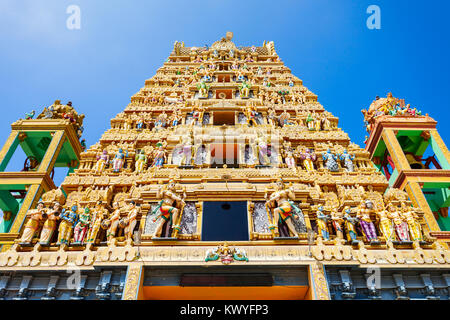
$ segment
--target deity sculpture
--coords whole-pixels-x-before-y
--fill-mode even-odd
[[[109,157],[108,152],[107,150],[103,150],[103,152],[101,155],[97,156],[97,161],[94,167],[94,170],[95,174],[99,174],[103,173],[106,168],[106,167],[109,162]]]
[[[258,122],[257,118],[258,114],[256,106],[254,104],[250,104],[252,105],[246,107],[244,110],[247,121],[248,126],[254,126],[258,125]]]
[[[127,210],[128,214],[126,218],[121,219],[119,222],[120,228],[121,226],[124,230],[124,235],[126,240],[131,241],[133,236],[133,233],[137,223],[137,217],[140,212],[140,206],[137,206],[135,202],[131,201],[128,206]]]
[[[210,86],[208,85],[203,81],[201,81],[198,85],[197,83],[197,88],[199,91],[199,98],[203,99],[207,99],[209,95],[209,92]]]
[[[308,172],[311,172],[315,170],[314,167],[314,163],[317,159],[317,157],[315,153],[310,149],[308,148],[304,148],[304,151],[299,154],[301,160],[303,160],[303,164],[305,168]]]
[[[284,127],[285,126],[290,126],[295,125],[297,124],[293,121],[291,120],[290,122],[290,115],[285,109],[281,115],[280,114],[279,120],[280,126]]]
[[[422,241],[423,239],[422,232],[422,228],[419,222],[419,216],[413,211],[411,207],[408,207],[403,201],[401,204],[401,215],[404,220],[408,225],[408,227],[412,241]]]
[[[176,184],[174,180],[170,180],[168,184],[160,187],[157,193],[157,197],[162,199],[158,205],[150,215],[160,214],[152,220],[155,222],[160,221],[153,235],[153,238],[161,237],[163,226],[168,222],[168,228],[178,231],[180,230],[179,217],[180,213],[182,213],[185,205],[186,194],[184,190],[182,195],[181,193],[176,191]],[[170,237],[170,234],[165,236]]]
[[[309,113],[305,121],[307,126],[310,131],[316,130],[315,124],[316,120],[314,116],[316,116],[315,115],[314,111],[311,115],[311,113]]]
[[[45,206],[43,202],[39,202],[36,209],[30,210],[27,213],[27,217],[28,215],[29,219],[25,226],[20,242],[22,244],[31,244],[32,241],[34,236],[38,230],[40,225],[40,221],[42,220],[46,213],[46,211]]]
[[[262,165],[270,165],[269,149],[268,144],[265,137],[264,138],[263,134],[259,133],[257,138],[255,139],[255,143],[257,147],[258,152],[258,158],[261,166]]]
[[[118,173],[123,168],[125,161],[125,157],[128,156],[128,151],[126,155],[125,154],[123,150],[123,149],[120,148],[115,156],[113,160],[113,172]]]
[[[408,225],[406,221],[405,222],[399,211],[392,203],[389,203],[387,209],[388,207],[388,210],[387,217],[392,220],[397,237],[400,242],[406,242],[410,241],[409,234]]]
[[[316,214],[317,218],[316,223],[318,228],[319,234],[323,239],[327,241],[330,240],[329,232],[327,224],[328,220],[330,220],[330,216],[324,213],[324,208],[323,206],[319,206]]]
[[[166,151],[165,151],[163,143],[160,142],[156,144],[156,145],[158,149],[156,152],[154,160],[152,164],[152,167],[159,168],[163,167],[164,163],[166,159]]]
[[[251,84],[244,80],[240,86],[239,85],[240,97],[244,99],[245,98],[249,98],[250,96],[250,90],[252,86],[251,85]]]
[[[370,214],[376,212],[373,208],[373,203],[369,200],[362,200],[357,212],[357,216],[359,220],[364,235],[369,242],[376,242],[378,241],[375,226],[371,219]]]
[[[87,238],[87,243],[94,243],[97,237],[99,230],[100,230],[102,221],[108,216],[108,211],[106,208],[107,203],[99,200],[94,211],[92,219],[92,226],[90,230],[89,231]]]
[[[325,166],[329,171],[334,172],[339,172],[339,167],[337,161],[337,156],[331,153],[330,149],[328,149],[326,153],[322,155],[322,158],[324,161]]]
[[[182,158],[180,164],[186,166],[190,166],[192,163],[193,142],[192,139],[191,134],[187,134],[187,135],[182,136],[181,140],[182,150]]]
[[[292,147],[291,149],[290,147],[285,150],[285,162],[288,168],[292,168],[290,169],[296,168],[296,161],[293,155]]]
[[[321,122],[323,129],[323,130],[328,131],[332,129],[331,127],[331,123],[330,121],[324,113],[323,112],[321,118]]]
[[[164,127],[165,127],[167,120],[167,115],[164,110],[156,119],[154,128],[152,129],[157,132]]]
[[[273,125],[272,126],[276,127],[279,120],[277,116],[276,117],[276,112],[272,106],[268,111],[268,116],[269,124]]]
[[[297,221],[299,218],[299,214],[301,214],[301,210],[294,204],[293,200],[295,200],[295,194],[292,186],[289,188],[285,186],[284,181],[280,178],[276,183],[275,187],[275,191],[268,197],[267,190],[266,193],[265,198],[268,199],[265,204],[267,212],[270,214],[272,211],[273,218],[268,220],[272,221],[269,228],[274,231],[277,224],[279,230],[285,223],[288,229],[288,233],[292,234],[295,237],[299,237],[292,219],[293,216]]]
[[[144,171],[148,160],[147,155],[146,155],[144,150],[142,149],[140,152],[136,154],[135,159],[135,173],[138,174],[142,173]]]
[[[58,238],[57,245],[68,245],[70,241],[72,234],[73,229],[76,224],[78,220],[78,205],[73,205],[70,210],[64,209],[61,214],[60,219],[61,221],[59,227],[58,234]]]
[[[180,124],[181,117],[179,109],[177,107],[173,113],[171,117],[171,125],[174,127]]]
[[[118,229],[121,214],[121,210],[118,202],[114,202],[113,205],[113,210],[114,210],[110,217],[102,221],[101,226],[103,229],[107,229],[107,241],[109,242],[116,237],[117,227]]]
[[[41,232],[40,237],[39,243],[42,245],[49,245],[52,238],[56,229],[58,220],[59,220],[59,216],[61,212],[61,206],[59,202],[55,202],[53,205],[52,209],[49,209],[46,214],[47,218],[44,224]]]
[[[344,168],[345,168],[347,172],[354,172],[354,166],[353,161],[355,157],[354,155],[350,155],[347,151],[346,148],[343,153],[344,154],[338,155],[338,156],[341,161],[344,161]]]
[[[351,210],[349,206],[344,207],[344,213],[343,217],[345,225],[345,227],[347,235],[347,241],[352,242],[350,243],[358,242],[357,238],[356,225],[358,222],[358,218],[356,217],[352,217],[351,214]]]
[[[83,213],[80,214],[77,222],[74,229],[74,244],[82,244],[84,241],[86,235],[91,223],[91,220],[90,209],[86,207]]]
[[[333,228],[335,230],[336,236],[338,239],[342,239],[344,238],[344,234],[343,225],[344,221],[342,212],[337,211],[334,207],[331,211],[331,212],[330,216]]]
[[[388,213],[386,210],[382,210],[377,212],[377,218],[379,226],[379,228],[387,243],[388,242],[392,242],[394,239],[394,232],[390,218],[388,217]]]

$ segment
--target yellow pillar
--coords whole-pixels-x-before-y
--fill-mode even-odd
[[[122,297],[122,300],[143,300],[143,292],[142,287],[144,275],[143,263],[136,262],[132,262],[128,267],[125,286]]]
[[[317,261],[314,263],[310,264],[309,269],[309,278],[311,295],[311,300],[330,300],[330,295],[325,273],[324,265]]]
[[[35,208],[44,190],[44,188],[40,185],[31,185],[28,190],[26,196],[20,209],[16,216],[16,217],[11,228],[10,233],[19,233],[25,219],[27,211],[33,208]]]
[[[0,167],[4,167],[3,166],[6,167],[7,166],[2,163],[6,160],[8,153],[13,151],[11,149],[16,141],[16,139],[18,139],[19,132],[15,130],[13,130],[8,138],[0,152]],[[3,169],[4,170],[0,170],[1,171],[5,170]]]
[[[429,131],[434,141],[436,141],[436,142],[439,147],[441,151],[448,163],[450,163],[450,152],[436,129]]]
[[[405,170],[412,170],[401,147],[399,143],[393,130],[391,129],[385,129],[382,133],[382,137],[385,144],[393,161],[398,172]]]
[[[64,131],[56,131],[54,134],[51,142],[39,167],[38,173],[39,172],[43,172],[50,173],[50,172],[53,168],[54,164],[56,161],[60,151],[64,143],[65,139],[64,135]]]
[[[408,182],[405,187],[405,190],[408,194],[411,200],[415,206],[421,208],[424,212],[424,217],[430,232],[431,231],[440,231],[439,226],[430,207],[429,206],[425,196],[418,182]]]

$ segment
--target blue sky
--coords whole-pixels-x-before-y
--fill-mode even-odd
[[[438,129],[445,142],[450,138],[448,94],[450,86],[449,24],[447,17],[450,7],[449,1],[359,0],[236,1],[232,0],[217,1],[71,0],[0,0],[0,105],[2,112],[0,119],[0,144],[4,143],[10,131],[10,124],[33,109],[40,111],[58,98],[65,102],[70,100],[79,112],[86,114],[84,137],[89,145],[96,143],[104,131],[110,127],[110,119],[125,108],[131,98],[158,69],[171,52],[175,40],[184,41],[187,46],[203,46],[219,39],[229,30],[234,32],[234,42],[238,45],[262,45],[264,40],[273,40],[281,58],[294,74],[304,81],[304,85],[319,96],[319,100],[327,110],[340,118],[340,127],[349,133],[351,139],[362,147],[365,134],[361,109],[368,107],[376,95],[384,96],[390,91],[439,121]],[[366,27],[367,7],[374,4],[381,8],[381,30],[370,30]],[[69,5],[78,5],[81,10],[81,30],[68,30],[65,23],[69,16],[65,11]]]

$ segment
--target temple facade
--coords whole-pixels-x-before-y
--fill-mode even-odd
[[[94,146],[86,147],[82,136],[84,115],[79,115],[70,103],[64,105],[58,100],[36,117],[34,112],[12,124],[12,132],[0,153],[0,207],[4,214],[0,236],[0,298],[6,300],[121,299],[125,300],[196,299],[306,300],[359,299],[449,299],[450,280],[449,223],[447,219],[450,153],[436,130],[436,121],[391,95],[376,100],[363,112],[369,135],[364,149],[351,142],[348,136],[338,125],[338,119],[319,104],[318,99],[280,59],[273,43],[265,41],[262,46],[235,46],[230,31],[224,38],[206,47],[186,47],[183,42],[175,42],[173,51],[163,65],[131,99],[130,104],[111,121],[111,126]],[[8,162],[19,145],[27,156],[23,172],[7,172]],[[69,174],[58,188],[52,181],[54,167],[69,167]]]

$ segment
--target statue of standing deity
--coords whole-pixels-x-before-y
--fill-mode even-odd
[[[210,86],[206,84],[206,82],[202,80],[201,82],[197,84],[197,88],[199,91],[199,98],[203,99],[207,99],[209,96],[209,92]]]
[[[42,229],[39,242],[42,245],[49,245],[55,232],[61,211],[61,206],[59,202],[55,202],[52,208],[53,209],[48,210],[46,214],[47,218]]]
[[[326,153],[322,155],[322,159],[324,160],[325,164],[325,166],[329,171],[334,172],[339,172],[339,167],[337,161],[337,156],[331,153],[330,149],[328,149]]]
[[[70,210],[64,209],[60,217],[61,222],[60,223],[58,233],[58,238],[57,245],[68,245],[70,241],[72,234],[73,229],[76,224],[78,220],[78,205],[73,205]]]
[[[385,209],[381,211],[377,212],[377,218],[379,226],[379,228],[387,243],[388,242],[392,242],[394,239],[394,232],[390,218],[388,217],[388,213]]]
[[[340,239],[344,239],[344,234],[343,225],[344,221],[343,217],[343,213],[336,210],[336,208],[333,208],[330,215],[333,228],[334,228],[336,235],[337,238]]]
[[[157,238],[161,237],[163,227],[167,222],[172,229],[178,231],[180,230],[179,217],[180,213],[182,213],[185,203],[186,194],[184,190],[182,195],[176,191],[176,184],[174,180],[170,180],[168,184],[164,186],[160,187],[157,193],[157,197],[162,199],[159,204],[151,214],[152,215],[159,213],[157,217],[153,219],[153,223],[154,222],[160,221],[153,235],[153,238]],[[165,237],[171,237],[168,233]]]
[[[122,149],[120,148],[115,156],[113,160],[113,172],[118,173],[123,168],[125,161],[125,157],[128,156],[128,151],[126,156]]]
[[[347,151],[346,149],[345,149],[342,155],[338,155],[340,160],[343,161],[344,161],[344,166],[347,172],[354,172],[354,166],[353,161],[355,157],[354,155],[350,155]]]
[[[358,209],[357,215],[365,237],[366,237],[367,241],[372,242],[376,242],[378,241],[375,226],[371,219],[370,215],[375,212],[373,208],[373,203],[369,200],[364,201],[363,199]]]
[[[252,87],[250,83],[244,80],[243,80],[241,85],[239,87],[240,94],[240,98],[245,99],[250,98],[250,91],[251,87]]]
[[[34,236],[38,230],[40,225],[40,221],[42,220],[46,213],[46,210],[43,202],[39,202],[36,209],[30,210],[27,213],[27,217],[28,215],[29,219],[25,226],[20,242],[22,244],[31,244],[32,241]]]
[[[99,230],[100,230],[102,221],[108,216],[108,211],[106,208],[107,203],[102,201],[99,201],[96,206],[93,216],[92,221],[92,228],[90,228],[89,233],[88,233],[86,242],[89,243],[94,243],[97,237]]]
[[[317,157],[315,153],[310,149],[308,148],[304,148],[304,151],[299,154],[301,160],[303,160],[303,164],[305,168],[308,172],[311,172],[315,170],[314,167],[314,163],[317,159]]]
[[[253,104],[251,104],[251,105],[244,108],[244,112],[247,119],[247,123],[249,127],[253,125],[253,126],[257,126],[258,125],[258,121],[257,118],[258,114],[256,106]]]
[[[91,220],[90,209],[86,207],[84,211],[81,215],[80,213],[78,220],[74,229],[74,244],[82,244],[84,241],[88,230],[91,224]]]
[[[347,240],[351,243],[358,242],[357,238],[356,225],[358,222],[358,218],[351,215],[351,210],[349,206],[344,207],[344,214],[343,218],[345,223],[345,227],[347,235]]]
[[[293,169],[297,168],[296,167],[296,160],[294,157],[293,152],[291,147],[288,147],[285,151],[285,162],[288,168]]]
[[[109,162],[109,156],[107,150],[103,150],[103,152],[101,155],[97,156],[97,162],[94,167],[94,170],[95,174],[99,174],[103,173],[106,168],[106,167]]]
[[[274,232],[277,224],[278,226],[278,230],[280,230],[284,222],[288,228],[288,233],[292,234],[294,237],[298,237],[298,233],[292,220],[293,216],[297,220],[299,220],[299,214],[301,214],[301,210],[294,204],[295,196],[294,191],[292,187],[288,188],[285,186],[284,181],[280,178],[276,183],[274,192],[270,196],[266,202],[265,206],[267,211],[269,215],[269,222],[271,221],[269,228]],[[272,218],[270,218],[270,214],[272,211]],[[267,191],[265,197],[267,200]]]
[[[315,126],[316,119],[315,118],[315,113],[313,112],[314,113],[309,113],[305,121],[308,128],[308,130],[313,131],[316,129]]]
[[[405,222],[399,211],[392,203],[388,203],[388,210],[387,217],[392,220],[397,237],[400,242],[406,242],[410,241],[409,234],[408,225],[406,221]]]
[[[146,155],[144,150],[143,149],[138,153],[136,154],[135,159],[135,173],[138,174],[142,173],[145,169],[148,159]]]
[[[182,142],[181,140],[182,148],[182,158],[180,164],[183,166],[191,166],[192,162],[193,143],[192,139],[191,134],[187,134],[187,135],[182,136]]]
[[[116,237],[117,227],[118,229],[121,214],[121,210],[118,202],[114,202],[113,205],[113,210],[114,210],[110,217],[105,219],[101,222],[101,226],[102,228],[107,230],[107,241],[110,242]]]
[[[319,206],[316,214],[317,218],[316,223],[318,228],[319,234],[323,239],[327,241],[330,240],[329,232],[327,224],[328,220],[330,220],[330,216],[324,213],[324,208],[323,206]]]
[[[269,152],[269,148],[266,140],[263,135],[264,134],[258,133],[258,137],[255,140],[258,152],[258,157],[260,164],[265,166],[270,164]]]
[[[152,167],[158,168],[162,168],[164,164],[166,157],[166,151],[165,151],[163,143],[160,142],[155,145],[159,148],[158,149],[156,152],[156,154],[154,160],[152,164]]]
[[[133,233],[137,223],[137,217],[140,212],[140,206],[137,206],[135,202],[131,201],[128,206],[127,210],[128,214],[126,218],[124,218],[119,221],[119,225],[124,229],[124,234],[125,238],[127,241],[131,241],[133,237]]]
[[[413,211],[411,207],[408,207],[403,201],[401,204],[401,215],[404,220],[408,225],[408,227],[412,241],[423,241],[422,228],[419,222],[419,216]]]

